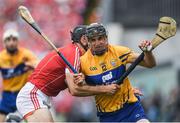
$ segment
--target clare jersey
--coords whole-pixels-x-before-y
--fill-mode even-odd
[[[32,70],[26,70],[25,67],[26,67],[24,63],[24,62],[28,62],[34,64],[37,62],[37,58],[35,57],[33,53],[28,50],[24,48],[19,48],[17,53],[13,55],[9,54],[6,50],[1,51],[0,54],[0,71],[2,76],[3,84],[2,83],[4,92],[5,91],[9,91],[13,92],[18,91],[22,88],[27,81],[28,77],[32,72]]]
[[[89,49],[80,59],[81,63],[81,67],[82,73],[84,73],[86,78],[85,78],[87,83],[91,85],[103,85],[110,84],[116,82],[122,75],[126,70],[126,66],[127,62],[132,56],[132,52],[129,48],[120,46],[115,46],[109,45],[108,48],[108,52],[107,52],[101,56],[94,55],[94,57]],[[120,88],[114,95],[104,95],[106,94],[96,95],[95,97],[97,109],[100,112],[110,112],[115,111],[123,107],[123,104],[137,101],[137,99],[134,95],[132,88],[132,87],[128,78],[124,78],[126,79],[121,83]]]
[[[32,83],[40,90],[48,96],[55,96],[62,90],[66,89],[67,87],[67,86],[65,82],[65,68],[69,68],[68,67],[59,55],[54,51],[52,51],[43,58],[37,66],[36,68],[28,80]],[[81,53],[78,47],[74,44],[70,44],[66,46],[58,49],[65,57],[74,68],[78,71],[79,71],[80,65],[80,61],[79,56],[80,58]]]

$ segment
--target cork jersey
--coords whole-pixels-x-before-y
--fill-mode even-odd
[[[55,96],[62,90],[66,89],[67,87],[66,83],[65,82],[65,68],[69,68],[68,67],[59,55],[54,51],[52,51],[43,58],[38,65],[28,80],[32,83],[39,89],[44,93],[49,96]],[[81,54],[79,48],[79,47],[74,44],[70,44],[66,46],[58,49],[65,57],[74,68],[78,71],[80,67],[80,62],[79,58]]]

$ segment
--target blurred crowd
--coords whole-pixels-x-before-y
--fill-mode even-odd
[[[23,5],[27,7],[35,20],[43,31],[44,33],[48,35],[53,42],[57,47],[62,46],[70,42],[70,30],[75,26],[79,24],[82,24],[83,22],[82,14],[86,7],[86,0],[35,0],[37,1],[31,0],[1,0],[0,3],[1,12],[0,13],[0,38],[2,38],[3,31],[8,28],[15,28],[20,32],[21,38],[21,45],[33,50],[33,51],[37,53],[41,53],[50,49],[50,48],[36,32],[22,20],[18,14],[18,6]],[[0,45],[0,49],[2,49],[2,45]]]
[[[153,95],[146,95],[146,98],[143,98],[142,101],[144,108],[148,118],[153,122],[176,122],[180,121],[180,96],[179,98],[180,92],[180,86],[178,86],[171,90],[170,94],[168,95],[163,94],[162,91],[158,90],[154,91]]]

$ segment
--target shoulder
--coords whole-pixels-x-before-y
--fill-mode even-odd
[[[92,54],[91,53],[90,49],[88,49],[86,53],[80,57],[80,59],[84,59],[85,60],[86,59],[87,61],[89,57],[90,58]]]
[[[109,54],[110,54],[119,58],[119,59],[123,59],[126,58],[126,60],[128,56],[129,57],[131,55],[132,51],[130,48],[124,46],[114,45],[110,45],[109,48]]]
[[[130,53],[132,50],[129,48],[124,46],[116,45],[109,45],[109,51],[114,54],[115,54],[119,55],[117,56]]]
[[[26,48],[22,47],[19,48],[20,53],[26,56],[30,56],[28,55],[34,56],[35,54],[30,50]]]
[[[6,50],[4,48],[1,52],[0,50],[0,55],[2,55],[6,54]]]
[[[21,52],[32,52],[28,49],[23,47],[19,47],[18,50]]]
[[[7,55],[7,53],[5,49],[1,51],[0,52],[0,58],[6,57]]]
[[[92,55],[90,50],[88,50],[84,55],[80,57],[80,62],[81,66],[85,67],[92,62],[93,58],[93,55]]]
[[[131,49],[125,46],[117,45],[109,45],[109,48],[112,50],[124,52],[132,50]]]
[[[77,49],[78,51],[78,47],[76,47],[76,45],[72,43],[68,44],[62,47],[58,48],[58,52],[59,51],[64,54],[70,54],[68,55],[73,54]]]
[[[1,51],[0,52],[0,68],[1,66],[2,65],[5,63],[5,59],[9,57],[5,49]]]
[[[69,59],[71,59],[78,58],[79,60],[80,54],[81,56],[80,49],[78,48],[79,47],[72,43],[70,44],[69,44],[61,48],[59,48],[60,53],[61,53],[66,57]]]
[[[62,50],[69,50],[67,48],[71,49],[75,49],[76,48],[75,44],[71,43],[68,43],[68,44],[57,49]]]

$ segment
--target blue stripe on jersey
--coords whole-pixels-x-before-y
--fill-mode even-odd
[[[0,69],[2,74],[3,79],[8,79],[13,77],[16,76],[20,75],[26,72],[24,69],[25,68],[25,64],[23,63],[20,64],[14,68],[2,68]]]
[[[116,68],[105,72],[101,74],[94,75],[88,76],[87,74],[86,78],[86,82],[91,85],[96,85],[109,84],[114,82],[122,76],[122,75],[125,71],[126,70],[124,65],[122,65]]]

